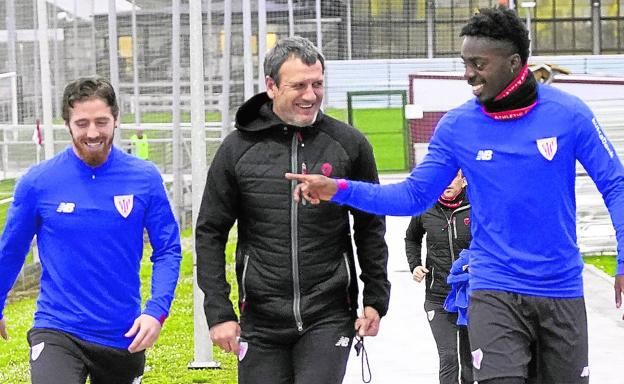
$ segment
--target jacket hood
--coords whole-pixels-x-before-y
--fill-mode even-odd
[[[290,125],[281,120],[272,110],[272,101],[266,92],[262,92],[252,97],[241,106],[236,113],[235,118],[235,125],[238,130],[249,132],[256,132],[272,128],[278,126]],[[320,109],[312,126],[316,126],[323,116],[322,112]]]

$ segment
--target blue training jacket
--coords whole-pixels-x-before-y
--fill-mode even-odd
[[[70,147],[51,159],[33,167],[20,179],[15,189],[14,200],[8,211],[6,226],[0,242],[0,315],[7,295],[24,261],[32,238],[36,234],[42,268],[41,285],[33,327],[60,330],[74,335],[86,341],[117,348],[127,348],[133,339],[123,336],[142,312],[163,322],[168,315],[179,273],[181,251],[178,227],[169,204],[160,174],[153,164],[113,148],[106,162],[99,167],[93,168],[84,163]],[[141,311],[141,301],[139,272],[143,249],[143,228],[147,230],[153,250],[151,257],[153,264],[151,297]]]
[[[377,214],[396,215],[418,215],[430,207],[461,168],[469,183],[468,193],[472,208],[470,259],[471,290],[493,289],[545,297],[570,298],[583,296],[582,274],[583,264],[577,243],[575,189],[576,160],[580,161],[601,192],[612,219],[618,240],[617,274],[624,274],[624,169],[612,146],[591,111],[580,99],[550,86],[539,85],[537,106],[526,115],[516,120],[497,121],[484,114],[476,98],[449,112],[441,119],[430,142],[428,155],[403,182],[382,186],[351,181],[333,197],[333,201]]]

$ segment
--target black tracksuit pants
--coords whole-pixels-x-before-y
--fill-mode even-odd
[[[346,312],[341,314],[328,315],[311,324],[304,324],[304,329],[301,333],[293,326],[270,330],[265,327],[254,327],[250,330],[244,325],[249,325],[249,321],[243,321],[243,325],[241,340],[248,343],[247,351],[238,364],[238,384],[341,384],[344,376],[354,334],[354,319],[352,314]]]
[[[444,310],[442,303],[425,300],[424,308],[437,346],[439,358],[439,380],[440,384],[455,384],[459,383],[464,384],[473,383],[472,372],[472,361],[467,327],[456,325],[457,313],[450,313]]]
[[[84,384],[88,376],[92,384],[131,384],[140,383],[144,371],[145,359],[144,351],[132,353],[125,349],[114,348],[87,342],[69,334],[56,330],[32,328],[28,334],[28,341],[31,347],[30,354],[30,361],[31,379],[33,384]]]

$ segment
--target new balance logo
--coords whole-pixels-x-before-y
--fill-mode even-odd
[[[56,212],[61,213],[73,213],[75,207],[75,203],[73,203],[61,202],[58,207],[57,206]]]
[[[476,160],[481,161],[481,160],[486,161],[492,160],[493,152],[492,150],[479,150],[476,157]]]
[[[335,345],[335,346],[340,347],[348,347],[349,345],[350,340],[348,337],[342,336],[340,338]]]

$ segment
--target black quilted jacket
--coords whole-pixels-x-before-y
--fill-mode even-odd
[[[334,312],[356,311],[358,292],[348,213],[353,213],[354,237],[364,290],[364,306],[374,306],[382,316],[387,312],[390,289],[386,268],[388,255],[384,238],[385,226],[384,218],[326,202],[317,205],[294,203],[292,193],[295,183],[284,179],[285,172],[323,173],[328,176],[377,182],[378,178],[371,147],[359,131],[320,112],[312,126],[303,128],[286,125],[272,111],[271,101],[264,92],[253,97],[240,108],[236,116],[236,131],[226,137],[211,164],[197,222],[196,239],[198,282],[205,295],[204,307],[209,326],[237,318],[229,298],[230,288],[225,279],[225,261],[224,250],[229,231],[237,220],[238,238],[236,253],[236,272],[239,288],[239,303],[243,327],[246,318],[253,318],[253,324],[261,324],[270,328],[296,327],[301,331],[310,323]]]

